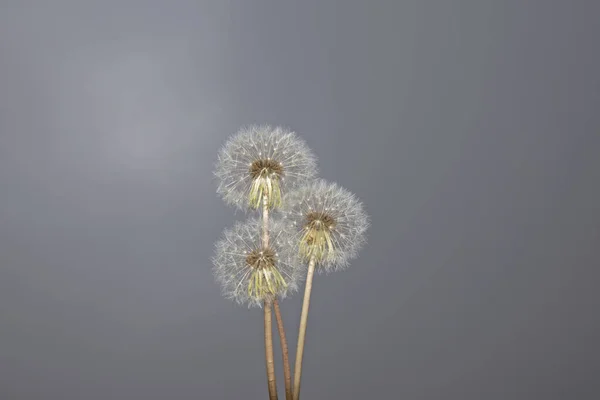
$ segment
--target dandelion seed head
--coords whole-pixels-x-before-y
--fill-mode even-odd
[[[369,225],[369,219],[363,208],[362,203],[350,192],[334,183],[330,183],[324,180],[317,180],[288,194],[284,198],[283,220],[287,222],[288,226],[296,230],[296,246],[301,257],[305,260],[314,257],[321,269],[327,272],[343,269],[347,267],[351,259],[355,258],[366,241],[366,231]]]
[[[221,239],[215,244],[215,254],[213,258],[213,272],[217,281],[221,286],[223,295],[241,304],[246,304],[250,307],[256,306],[261,307],[264,301],[272,297],[283,298],[296,291],[303,277],[304,266],[296,250],[290,244],[295,233],[282,221],[276,218],[270,220],[269,229],[271,240],[268,248],[262,248],[261,235],[262,221],[258,218],[252,218],[243,223],[238,222],[231,228],[225,230]]]
[[[315,157],[303,140],[298,137],[295,133],[280,127],[273,128],[267,125],[253,125],[242,128],[230,138],[226,142],[219,152],[214,173],[218,181],[217,193],[223,198],[226,203],[243,210],[261,207],[263,196],[268,195],[268,205],[272,208],[280,208],[282,197],[285,193],[310,181],[316,176],[317,170]]]

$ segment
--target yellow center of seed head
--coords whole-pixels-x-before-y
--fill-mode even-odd
[[[286,288],[287,284],[281,274],[275,266],[277,261],[275,252],[268,248],[263,250],[254,250],[247,255],[246,259],[246,263],[252,270],[249,280],[248,287],[248,296],[263,299],[267,296],[276,295]]]
[[[335,249],[331,235],[331,231],[335,226],[335,220],[330,216],[322,212],[309,212],[306,217],[306,223],[304,227],[304,233],[301,239],[299,249],[301,255],[307,259],[314,257],[317,262],[327,259],[331,259],[334,255]]]
[[[252,180],[249,195],[249,202],[251,207],[256,208],[260,207],[264,196],[267,196],[269,208],[277,207],[281,207],[281,196],[280,179],[283,175],[283,166],[277,161],[269,159],[261,159],[252,163],[249,170],[249,174]]]

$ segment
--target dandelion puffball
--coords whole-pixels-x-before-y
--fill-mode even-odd
[[[272,128],[266,125],[253,125],[241,129],[226,142],[219,153],[214,174],[219,181],[217,193],[221,195],[225,202],[240,209],[257,208],[261,206],[263,200],[263,196],[267,195],[268,207],[277,208],[281,206],[282,192],[290,191],[306,183],[315,177],[317,172],[315,157],[303,140],[297,137],[295,133],[285,130],[280,127]]]
[[[268,248],[263,248],[260,234],[262,222],[259,218],[252,218],[243,223],[237,222],[233,227],[224,231],[223,236],[216,244],[215,255],[213,259],[213,270],[216,280],[222,285],[222,292],[224,296],[241,304],[260,307],[265,300],[273,298],[285,298],[287,294],[296,291],[303,276],[304,267],[297,253],[294,249],[294,234],[285,223],[277,219],[271,219],[269,229],[270,239]]]
[[[321,266],[325,271],[334,271],[347,267],[350,260],[356,257],[358,252],[366,241],[365,233],[369,225],[369,219],[363,208],[362,203],[350,192],[334,183],[330,183],[324,180],[317,180],[285,196],[283,216],[288,226],[296,229],[296,246],[302,258],[306,260],[314,259],[317,265]]]

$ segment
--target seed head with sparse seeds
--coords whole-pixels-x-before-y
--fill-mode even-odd
[[[306,183],[315,177],[317,170],[315,157],[303,140],[297,137],[295,133],[286,130],[280,127],[272,128],[266,125],[253,125],[241,129],[226,142],[219,153],[214,174],[219,182],[217,193],[221,195],[226,203],[243,210],[250,208],[259,208],[262,204],[263,195],[267,195],[269,208],[280,208],[283,193],[294,189]]]
[[[234,227],[225,230],[222,239],[216,243],[215,255],[213,259],[213,270],[216,280],[221,284],[223,295],[241,304],[260,307],[264,301],[270,297],[284,298],[289,294],[296,291],[303,276],[304,267],[297,253],[294,249],[294,232],[283,221],[276,219],[271,219],[269,228],[270,234],[269,248],[262,248],[260,233],[262,221],[258,218],[252,218],[243,223],[237,222]]]
[[[365,233],[369,225],[369,219],[363,208],[362,204],[355,195],[334,183],[330,183],[324,180],[318,180],[286,195],[284,201],[283,217],[289,226],[296,229],[296,245],[302,258],[308,260],[313,257],[318,265],[327,272],[346,268],[349,264],[349,260],[356,257],[358,252],[366,240]]]

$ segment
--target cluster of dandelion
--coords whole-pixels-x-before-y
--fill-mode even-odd
[[[244,127],[227,141],[219,153],[215,173],[219,183],[217,191],[226,203],[244,211],[261,210],[260,217],[252,217],[224,231],[222,238],[217,243],[212,268],[225,296],[239,303],[264,308],[265,332],[265,353],[269,399],[277,399],[272,343],[271,310],[275,311],[282,350],[286,400],[299,400],[302,363],[308,312],[315,269],[328,272],[346,268],[365,242],[365,235],[369,222],[361,202],[353,194],[336,184],[317,178],[316,158],[304,142],[294,133],[281,128],[263,125]],[[292,386],[286,337],[278,301],[297,290],[304,279],[305,286],[294,372],[294,382]]]

